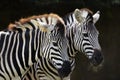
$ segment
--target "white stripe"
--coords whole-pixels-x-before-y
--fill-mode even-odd
[[[16,52],[16,59],[21,72],[21,73],[24,72],[24,71],[20,63],[20,61],[18,57],[20,55],[18,55],[19,43],[19,33],[17,36],[17,41],[18,39],[17,43]],[[21,54],[21,53],[20,52],[20,54]]]
[[[9,65],[7,65],[11,63],[8,63],[8,57],[11,57],[9,56],[8,55],[8,51],[10,46],[11,48],[10,44],[12,35],[12,32],[8,40],[7,49],[5,53],[5,65],[8,72],[11,78],[12,76],[13,78]]]
[[[42,17],[41,19],[46,25],[47,23],[45,17]]]
[[[40,52],[39,54],[38,52],[40,45],[39,44],[40,40],[39,42],[40,36],[40,31],[38,32],[38,36],[37,40],[38,42],[36,50],[35,60],[38,60],[38,54],[40,55],[41,57]],[[41,47],[40,50],[41,52]]]
[[[48,18],[48,24],[50,25],[52,22],[52,20],[50,16]]]
[[[23,44],[22,51],[22,57],[25,68],[26,69],[27,69],[25,65],[25,58],[24,53],[25,49],[24,51],[25,47],[25,42],[26,44],[25,36],[25,32],[27,31],[23,32],[22,33]]]
[[[34,40],[34,49],[36,52],[36,42],[37,30],[35,31]]]
[[[18,77],[18,75],[13,63],[13,50],[15,49],[14,45],[15,46],[16,37],[17,33],[16,32],[14,36],[13,34],[14,38],[13,45],[12,46],[10,54],[10,60],[12,69],[16,77],[16,74]]]
[[[32,38],[32,31],[30,31],[29,34],[30,38],[29,45],[29,57],[28,55],[29,59],[28,63],[30,66],[34,63],[32,63],[32,59],[31,56],[32,58],[31,54],[36,54],[31,52],[31,48],[32,42],[31,44]]]

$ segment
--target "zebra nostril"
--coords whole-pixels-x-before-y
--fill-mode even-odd
[[[64,78],[65,77],[69,75],[71,71],[71,65],[69,61],[64,61],[62,67],[59,69],[58,70],[59,75]]]

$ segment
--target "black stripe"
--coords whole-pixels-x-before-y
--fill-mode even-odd
[[[49,48],[57,52],[60,52],[59,49],[55,49],[54,47]]]
[[[88,51],[85,53],[92,53],[93,55],[93,52],[92,51]]]
[[[14,72],[13,71],[12,67],[10,63],[12,63],[10,61],[10,57],[11,49],[13,45],[14,37],[15,33],[12,33],[14,34],[10,34],[12,35],[9,48],[7,58],[9,67],[11,71],[13,76],[15,76]]]
[[[2,34],[0,36],[0,50],[1,52],[2,48],[4,42],[5,36],[6,35]]]
[[[9,67],[7,66],[6,66],[5,62],[6,64],[5,60],[6,61],[5,55],[6,57],[7,53],[6,52],[8,44],[9,36],[6,36],[5,48],[4,49],[2,57],[3,57],[3,63],[5,70],[9,77],[11,79],[10,75],[6,67]]]
[[[82,40],[90,42],[89,39],[84,37],[84,39]]]
[[[12,61],[15,68],[19,76],[21,76],[22,75],[20,71],[20,68],[17,62],[16,57],[16,53],[17,41],[17,37],[16,37],[14,49],[13,47],[14,50],[13,51],[12,60],[14,61]]]
[[[26,44],[25,42],[25,47],[24,51],[25,49],[24,54],[26,56],[24,56],[26,67],[29,67],[28,63],[29,59],[29,51],[28,47],[29,49],[29,44],[30,38],[29,31],[27,31],[26,30],[25,35]]]
[[[0,77],[4,78],[4,80],[6,80],[5,77],[1,74],[0,73]]]
[[[88,49],[93,50],[93,48],[91,47],[86,47],[85,50]]]
[[[53,76],[53,75],[50,74],[50,72],[56,75],[57,75],[57,74],[53,72],[54,71],[50,69],[49,66],[49,65],[54,68],[54,67],[50,62],[49,63],[47,59],[43,58],[42,59],[41,63],[42,65],[41,66],[43,67],[44,71],[48,73],[48,74],[54,78]],[[48,69],[49,72],[47,72]],[[45,65],[45,66],[44,67],[44,65]],[[46,69],[47,69],[47,70],[46,71]],[[54,80],[55,80],[56,79],[54,79]]]
[[[91,13],[88,13],[87,17],[86,18],[88,18],[88,19],[85,21],[88,22],[88,20],[90,20],[89,22],[92,22],[93,23],[93,18]],[[88,17],[89,17],[89,18]],[[90,19],[91,19],[91,20]]]
[[[31,80],[32,80],[31,75],[27,74],[28,79]]]
[[[36,44],[36,49],[38,46],[38,36],[42,37],[38,34],[39,32],[38,28],[36,31],[36,42],[35,40]],[[39,39],[39,41],[40,41],[40,40]]]
[[[31,52],[32,50],[31,54],[32,52],[31,57],[33,64],[35,61],[35,57],[36,51],[34,49],[34,37],[35,39],[34,35],[35,37],[35,33],[36,32],[32,31],[32,35],[31,46]]]
[[[39,35],[38,33],[39,38],[38,36],[37,38],[37,42],[36,40],[37,44],[38,45],[40,46],[38,47],[37,45],[38,49],[38,54],[37,55],[39,59],[40,57],[40,47],[41,43],[42,39],[41,41],[42,36],[41,32],[38,30]],[[39,39],[39,43],[38,42]]]
[[[48,18],[45,18],[47,25],[49,23]]]
[[[55,42],[52,42],[54,46],[58,46],[59,45]]]
[[[51,52],[51,55],[57,56],[61,56],[61,54],[56,53],[58,52],[55,53]]]
[[[69,17],[67,17],[67,21],[70,23]]]
[[[69,15],[71,16],[72,23],[74,19],[73,20],[73,14]]]
[[[53,59],[57,60],[62,61],[62,59],[55,57],[51,57],[51,59]]]
[[[25,71],[25,68],[22,56],[22,52],[23,44],[22,33],[19,33],[19,43],[18,52],[18,56],[20,63],[20,64]]]
[[[91,45],[88,43],[84,43],[83,46],[87,45]]]
[[[34,69],[32,69],[33,71],[32,72],[35,80],[37,80],[36,73],[37,73],[36,70],[36,64],[38,63],[35,63],[32,68]],[[38,75],[37,74],[37,76],[38,76]]]
[[[31,25],[34,30],[35,28],[36,24],[34,27],[34,24],[31,22],[26,22]]]

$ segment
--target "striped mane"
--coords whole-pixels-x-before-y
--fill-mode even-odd
[[[48,25],[57,25],[58,23],[60,23],[64,25],[64,22],[63,19],[59,16],[57,14],[51,13],[49,14],[38,15],[36,16],[36,15],[35,16],[32,16],[27,18],[21,18],[18,22],[16,22],[13,24],[13,23],[9,24],[9,26],[8,26],[8,30],[14,30],[14,28],[19,28],[19,29],[23,29],[26,28],[26,26],[25,25],[30,22],[32,22],[32,24],[35,24],[37,29],[41,29],[42,31],[46,31],[46,26],[48,26]],[[40,22],[42,22],[45,23],[44,25],[42,23],[39,23],[39,21],[37,19],[39,19],[40,20]],[[27,26],[27,28],[29,27]],[[31,26],[29,26],[31,28]],[[44,20],[43,19],[44,18]],[[44,22],[44,21],[46,21]],[[49,20],[49,21],[48,20]],[[45,23],[46,22],[46,23]]]

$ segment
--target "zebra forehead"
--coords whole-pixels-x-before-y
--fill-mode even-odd
[[[86,8],[79,9],[82,11],[86,11],[92,15],[93,15],[93,13],[90,9]]]
[[[83,10],[81,16],[85,18],[87,17],[88,13],[87,11]]]
[[[93,12],[90,10],[86,8],[83,8],[79,10],[83,12],[82,13],[81,16],[85,18],[87,18],[89,15],[92,19]]]

